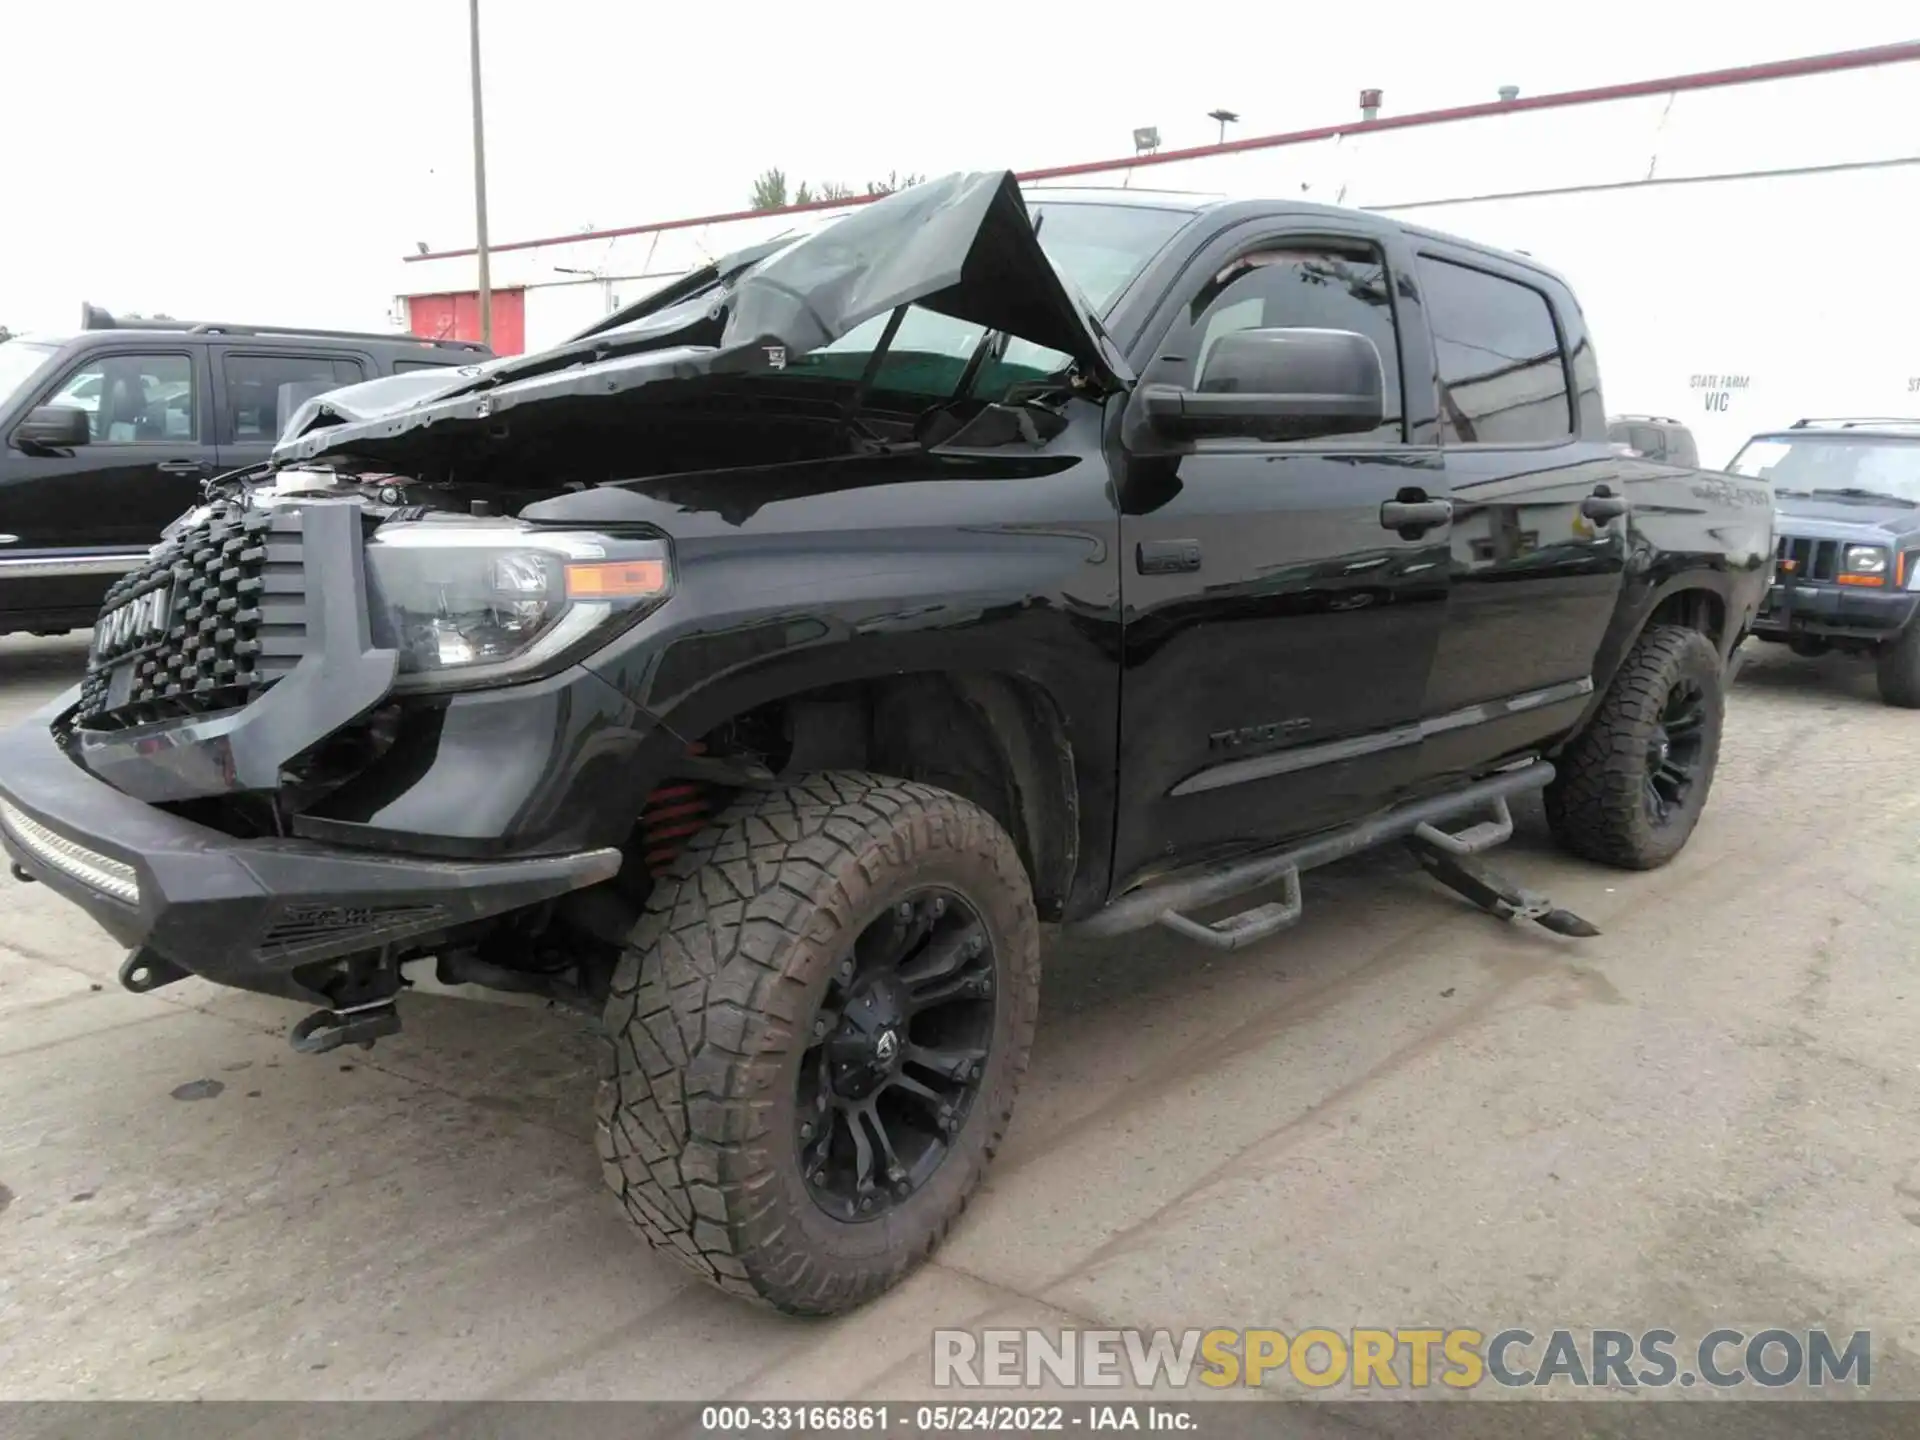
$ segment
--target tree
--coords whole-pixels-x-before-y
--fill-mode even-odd
[[[770,167],[754,182],[750,208],[757,211],[785,208],[789,203],[786,178],[783,171],[777,167]]]
[[[866,185],[866,194],[870,196],[883,196],[921,183],[925,177],[914,172],[901,177],[891,169],[885,181],[869,181]]]
[[[849,201],[862,195],[877,198],[920,183],[925,177],[916,173],[903,175],[891,170],[885,180],[866,182],[863,193],[850,185],[835,181],[820,182],[817,187],[810,182],[801,182],[790,192],[785,172],[777,167],[768,167],[753,184],[750,209],[757,211],[773,210],[816,203]]]

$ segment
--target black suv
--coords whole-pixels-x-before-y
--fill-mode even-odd
[[[1803,419],[1788,429],[1754,436],[1730,464],[1732,473],[1770,480],[1776,497],[1776,575],[1752,631],[1759,640],[1788,644],[1796,654],[1814,656],[1833,650],[1875,657],[1880,695],[1888,705],[1920,709],[1920,626],[1913,623],[1920,596],[1920,418]]]
[[[480,344],[383,334],[161,320],[122,320],[87,304],[79,332],[70,336],[20,335],[0,342],[0,632],[55,633],[92,624],[110,583],[139,564],[170,521],[197,502],[206,479],[265,461],[285,419],[304,401],[324,391],[408,370],[472,365],[492,355]]]
[[[484,986],[578,1005],[604,1026],[599,1153],[627,1216],[648,1239],[729,1291],[797,1312],[839,1311],[881,1291],[929,1253],[969,1198],[1006,1130],[1036,1024],[1043,920],[1102,937],[1159,927],[1218,950],[1262,940],[1298,919],[1304,872],[1373,844],[1408,843],[1434,878],[1496,914],[1573,936],[1593,929],[1474,858],[1511,835],[1510,798],[1539,790],[1558,840],[1597,863],[1646,870],[1678,854],[1707,803],[1721,735],[1727,654],[1754,616],[1772,561],[1767,485],[1620,454],[1608,443],[1594,346],[1566,283],[1535,263],[1373,215],[1283,201],[1207,203],[1108,191],[1026,197],[1009,174],[954,175],[890,195],[811,235],[730,255],[547,352],[495,363],[478,377],[393,376],[307,403],[262,471],[227,478],[107,600],[82,683],[0,737],[0,832],[21,876],[57,888],[130,948],[121,983],[143,992],[192,974],[318,1006],[291,1031],[306,1052],[393,1034],[408,988]]]

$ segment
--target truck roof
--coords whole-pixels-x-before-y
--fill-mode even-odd
[[[1392,225],[1406,235],[1474,252],[1508,266],[1528,269],[1570,291],[1563,274],[1523,253],[1508,251],[1450,233],[1414,225],[1369,211],[1294,199],[1240,199],[1195,192],[1133,190],[1129,188],[1061,187],[1023,187],[1023,194],[1031,201],[1043,198],[1048,204],[1131,205],[1213,215],[1228,223],[1278,214],[1316,216],[1336,223],[1363,217],[1370,226]]]

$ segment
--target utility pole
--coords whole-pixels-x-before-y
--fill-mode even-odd
[[[492,348],[492,317],[484,145],[479,0],[469,0],[470,16],[470,49],[473,126],[473,155],[476,213],[476,251],[478,259],[478,304],[480,315],[481,343]]]

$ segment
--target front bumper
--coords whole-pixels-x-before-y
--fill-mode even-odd
[[[125,795],[71,762],[54,741],[49,724],[75,702],[70,692],[0,736],[0,841],[18,868],[79,905],[118,941],[217,983],[324,1004],[328,998],[302,981],[303,967],[405,940],[417,941],[454,926],[521,908],[610,878],[620,869],[621,853],[611,848],[525,859],[466,861],[380,855],[296,839],[236,839]]]
[[[1920,593],[1899,590],[1888,592],[1808,582],[1773,583],[1751,627],[1753,633],[1763,637],[1786,639],[1796,635],[1884,640],[1894,638],[1912,620]]]

